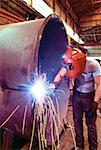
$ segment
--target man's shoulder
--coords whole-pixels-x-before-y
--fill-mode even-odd
[[[96,65],[94,66],[98,65],[96,66],[100,65],[98,61],[92,58],[88,57],[87,58],[87,64],[90,65]]]
[[[89,73],[90,72],[94,73],[92,72],[95,72],[96,70],[100,70],[100,65],[97,60],[90,58],[85,59],[88,60],[86,62],[86,66],[84,72],[88,73],[87,72]]]
[[[93,75],[93,77],[101,75],[101,67],[98,61],[94,59],[87,58],[86,68],[84,69],[88,72],[91,72]]]

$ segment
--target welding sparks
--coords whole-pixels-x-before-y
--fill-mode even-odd
[[[64,128],[64,127],[60,120],[59,107],[58,98],[55,97],[54,91],[62,92],[64,95],[64,92],[60,90],[56,90],[54,84],[50,83],[46,80],[46,74],[42,74],[36,78],[35,79],[30,85],[21,85],[17,87],[19,88],[15,88],[7,87],[11,90],[27,92],[31,95],[32,101],[33,119],[33,124],[31,138],[29,149],[30,150],[32,149],[33,141],[35,129],[37,130],[38,136],[39,146],[39,150],[43,150],[48,147],[46,146],[52,144],[52,150],[55,150],[59,148],[59,131],[60,127]],[[22,126],[22,134],[24,134],[25,130],[27,111],[27,105],[25,108]],[[2,125],[4,125],[12,116],[13,112],[6,120]],[[57,140],[57,144],[56,146],[56,142]],[[50,136],[50,140],[49,138]]]
[[[33,85],[30,89],[30,91],[33,96],[35,101],[34,100],[33,121],[33,125],[32,134],[31,138],[30,145],[29,149],[31,150],[32,146],[32,143],[34,135],[35,128],[35,124],[37,124],[36,127],[38,132],[39,144],[39,148],[40,150],[44,150],[46,146],[50,143],[48,143],[48,139],[46,139],[50,136],[48,135],[47,134],[47,130],[49,135],[50,134],[51,144],[54,149],[57,147],[59,147],[59,129],[62,125],[62,128],[64,128],[63,125],[60,120],[59,116],[59,112],[58,99],[54,97],[54,92],[55,88],[54,84],[50,83],[46,80],[46,74],[42,74],[36,79]],[[55,100],[56,105],[56,109],[54,105],[54,100]],[[55,142],[57,139],[57,146],[56,146]],[[53,127],[54,125],[54,129]]]
[[[41,80],[39,80],[35,83],[36,84],[32,86],[30,90],[30,91],[33,95],[33,97],[34,95],[36,99],[40,99],[46,95],[47,93],[47,89],[45,89],[45,87],[43,83],[42,84]]]
[[[32,148],[34,135],[35,135],[35,130],[37,130],[38,136],[39,146],[39,150],[45,150],[45,147],[46,149],[48,145],[52,145],[52,150],[56,150],[59,149],[59,143],[60,145],[59,136],[59,132],[61,128],[64,129],[64,126],[62,122],[60,121],[59,106],[58,98],[55,97],[54,91],[57,92],[61,92],[63,95],[64,97],[64,91],[55,89],[55,88],[54,84],[50,83],[46,80],[46,74],[43,74],[36,78],[35,77],[35,81],[32,84],[28,85],[20,85],[19,88],[16,88],[12,90],[24,91],[22,92],[27,92],[30,94],[33,101],[32,101],[33,119],[31,139],[29,146],[29,150],[33,149]],[[27,105],[26,105],[23,117],[22,130],[22,134],[24,134],[25,130],[27,114]],[[6,124],[13,115],[17,110],[19,107],[18,105],[17,107],[7,119],[2,123],[1,127]],[[57,145],[56,143],[57,140]],[[11,87],[10,89],[12,89]]]
[[[31,87],[30,88],[30,93],[37,99],[35,100],[40,100],[44,98],[49,95],[53,94],[53,92],[55,88],[55,86],[47,81],[46,80],[46,75],[45,74],[43,75],[44,74],[40,75],[36,80],[35,78],[35,81]]]

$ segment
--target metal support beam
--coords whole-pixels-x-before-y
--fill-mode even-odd
[[[100,33],[89,33],[91,34],[87,33],[83,33],[85,34],[81,34],[81,36],[88,36],[86,37],[91,36],[99,36]]]
[[[85,46],[101,46],[101,42],[86,42],[82,45]]]

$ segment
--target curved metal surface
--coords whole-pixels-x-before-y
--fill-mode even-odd
[[[64,51],[66,50],[67,46],[67,38],[65,29],[63,24],[60,18],[56,15],[52,15],[47,18],[33,21],[24,22],[2,26],[0,28],[0,85],[3,80],[6,81],[9,86],[14,86],[14,87],[19,84],[28,84],[31,77],[33,77],[36,73],[40,74],[44,72],[47,73],[47,80],[51,82],[52,82],[55,75],[61,66],[61,57]],[[22,120],[24,112],[26,105],[28,106],[27,113],[27,117],[25,127],[26,125],[26,133],[30,133],[31,121],[32,114],[31,105],[31,100],[29,95],[24,92],[14,91],[9,90],[5,90],[1,92],[0,93],[0,125],[5,121],[7,117],[11,114],[16,107],[19,106],[18,110],[16,112],[7,123],[5,123],[3,127],[6,127],[17,131],[18,128],[20,132],[21,131],[22,125]],[[63,79],[61,85],[58,89],[62,89],[65,91],[65,95],[62,94],[58,92],[56,92],[55,96],[59,98],[59,104],[60,116],[62,123],[65,119],[68,106],[68,95],[69,97],[68,79]]]

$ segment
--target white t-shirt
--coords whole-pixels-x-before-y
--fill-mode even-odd
[[[77,78],[75,78],[74,83],[75,89],[80,92],[84,93],[88,93],[94,91],[95,86],[94,81],[94,77],[101,75],[101,69],[100,65],[97,61],[93,59],[87,58],[86,65],[85,69],[81,76]]]

